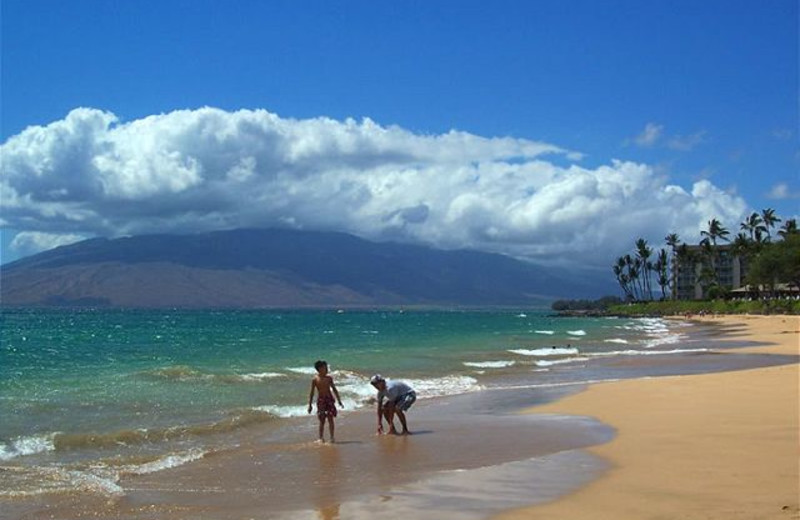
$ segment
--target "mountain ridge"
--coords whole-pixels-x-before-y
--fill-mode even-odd
[[[96,238],[57,248],[4,265],[0,270],[0,297],[6,306],[55,306],[232,308],[439,305],[473,306],[530,305],[565,296],[596,295],[598,288],[571,277],[568,271],[542,268],[503,255],[466,250],[446,251],[419,245],[372,242],[345,233],[278,229],[239,229],[188,235],[141,235],[114,239]]]

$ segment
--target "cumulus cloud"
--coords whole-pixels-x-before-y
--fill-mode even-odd
[[[705,142],[707,132],[703,130],[689,135],[676,135],[670,138],[667,144],[668,147],[674,150],[685,151],[689,151],[701,144]]]
[[[787,183],[778,183],[773,186],[768,194],[768,198],[776,200],[800,199],[800,190],[792,191]]]
[[[423,136],[395,126],[382,126],[370,120],[285,119],[264,110],[225,111],[211,108],[177,111],[123,123],[112,113],[84,107],[47,126],[30,127],[2,144],[3,225],[9,228],[61,236],[113,236],[162,232],[193,232],[244,227],[284,227],[346,231],[372,240],[396,240],[449,248],[475,248],[543,261],[568,261],[604,265],[640,235],[659,241],[668,232],[678,232],[685,240],[697,235],[710,217],[737,223],[747,210],[744,200],[703,180],[686,189],[669,183],[667,178],[646,165],[619,160],[593,168],[578,165],[580,154],[554,145],[526,139],[484,137],[459,131]],[[36,242],[29,233],[18,239],[18,247]],[[657,140],[662,128],[656,124],[645,139]]]
[[[634,138],[634,143],[642,147],[649,147],[654,146],[661,137],[663,133],[663,125],[659,125],[654,123],[647,123],[643,131]]]
[[[25,256],[47,250],[57,247],[74,243],[88,238],[87,236],[74,234],[60,234],[37,232],[29,232],[25,231],[17,234],[9,246],[22,256]]]
[[[670,149],[678,151],[689,151],[706,141],[707,132],[703,130],[687,135],[667,135],[664,131],[664,125],[648,122],[642,132],[631,139],[626,141],[626,145],[632,142],[639,147],[648,148],[659,146],[664,146]]]

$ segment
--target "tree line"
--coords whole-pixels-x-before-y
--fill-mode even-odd
[[[721,243],[729,243],[731,253],[743,260],[747,267],[744,283],[754,287],[762,286],[773,292],[777,284],[785,283],[800,288],[800,239],[796,219],[781,220],[771,208],[750,214],[740,225],[738,234],[731,239],[731,233],[716,217],[710,220],[706,229],[701,231],[701,241],[694,249],[682,242],[676,233],[670,233],[664,238],[666,247],[656,250],[643,238],[637,238],[633,252],[619,257],[611,267],[626,301],[645,301],[675,299],[677,295],[677,274],[680,265],[701,266],[696,281],[700,284],[706,297],[711,299],[727,296],[728,289],[718,280],[718,266],[721,259]]]

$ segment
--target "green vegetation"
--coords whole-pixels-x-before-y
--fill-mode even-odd
[[[587,300],[583,299],[575,300],[557,300],[553,302],[551,307],[553,310],[561,312],[566,311],[607,311],[610,307],[621,305],[623,302],[618,296],[606,296],[596,300]]]
[[[664,238],[668,249],[653,250],[643,238],[635,240],[635,250],[618,258],[612,267],[625,301],[637,303],[676,300],[680,292],[691,291],[698,285],[705,300],[729,299],[733,297],[729,281],[727,285],[719,279],[720,267],[732,254],[741,260],[741,265],[746,266],[743,283],[752,290],[746,297],[751,300],[766,299],[778,300],[781,291],[800,288],[800,233],[795,219],[787,219],[779,229],[777,224],[783,221],[770,209],[754,212],[740,224],[740,232],[730,241],[731,232],[717,219],[711,219],[706,230],[701,231],[702,240],[693,248],[681,242],[677,234],[670,233]],[[679,266],[691,275],[691,281],[680,290],[678,276]],[[741,310],[722,310],[720,312],[767,312],[771,309],[761,308],[751,311],[742,306]],[[697,302],[708,308],[709,302]],[[739,308],[732,304],[725,308],[734,309]],[[760,306],[758,302],[742,302]],[[728,242],[724,249],[719,242]],[[685,312],[697,312],[688,308]]]
[[[800,314],[800,301],[787,299],[771,299],[747,301],[743,300],[737,301],[719,299],[711,301],[655,301],[625,304],[611,306],[606,313],[610,315],[635,316],[697,315],[706,313],[717,314]]]
[[[795,232],[786,236],[782,241],[768,244],[755,254],[751,261],[747,277],[749,283],[756,285],[761,285],[773,288],[776,283],[785,283],[791,286],[800,287],[800,233]]]

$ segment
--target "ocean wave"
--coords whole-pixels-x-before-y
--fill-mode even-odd
[[[117,480],[109,478],[104,478],[92,473],[77,471],[68,471],[67,474],[74,487],[83,492],[92,492],[107,495],[117,496],[124,495],[124,490],[117,484]]]
[[[233,374],[222,374],[203,372],[189,366],[183,365],[177,365],[173,366],[165,367],[150,370],[140,373],[141,376],[157,379],[162,379],[180,382],[218,382],[231,384],[242,383],[262,382],[273,378],[286,377],[286,374],[268,371],[255,373]]]
[[[507,351],[509,352],[526,356],[539,356],[537,357],[553,356],[574,355],[579,353],[578,349],[573,347],[550,347],[552,348],[528,349],[512,349]]]
[[[82,471],[71,470],[55,467],[29,467],[5,466],[0,468],[0,476],[2,476],[2,485],[0,485],[0,497],[7,498],[25,498],[51,494],[78,493],[84,494],[89,493],[117,496],[123,494],[123,490],[114,479],[106,478]]]
[[[483,389],[475,378],[468,376],[451,375],[436,378],[420,379],[397,377],[414,388],[419,399],[454,395]],[[351,372],[351,381],[344,384],[337,384],[344,406],[343,410],[348,411],[357,409],[375,403],[377,392],[369,383],[369,378]],[[271,404],[256,407],[252,409],[283,418],[300,417],[308,415],[308,405],[277,405]]]
[[[342,380],[337,384],[345,406],[350,408],[347,403],[351,401],[352,407],[359,407],[374,400],[376,395],[376,389],[370,385],[367,377],[361,378],[354,378]]]
[[[312,366],[305,366],[303,367],[284,367],[287,371],[299,374],[308,375],[316,375],[317,373],[316,369]]]
[[[141,373],[142,376],[150,378],[180,381],[192,381],[213,379],[213,375],[209,374],[205,374],[187,365],[173,365],[175,366],[163,367],[146,371]]]
[[[622,379],[616,378],[611,378],[607,379],[594,379],[574,381],[570,381],[546,383],[539,383],[516,385],[496,387],[496,390],[523,390],[541,388],[550,388],[576,386],[582,386],[603,383],[620,381]],[[646,380],[650,378],[642,378]]]
[[[261,405],[263,406],[254,407],[253,410],[267,413],[277,417],[286,418],[295,417],[299,417],[308,415],[308,410],[307,406],[301,405]]]
[[[286,375],[281,373],[271,372],[261,372],[263,373],[258,373],[240,374],[233,377],[239,380],[248,382],[251,381],[261,381],[274,378],[281,377],[286,377]]]
[[[587,361],[590,359],[587,357],[573,357],[571,358],[567,358],[555,360],[537,360],[534,362],[537,367],[547,367],[556,365],[567,364],[580,361]]]
[[[143,475],[177,467],[196,460],[203,458],[207,453],[199,449],[193,449],[187,451],[165,455],[146,463],[122,466],[118,471],[120,475],[124,474],[133,475]]]
[[[106,461],[93,461],[88,465],[84,463],[76,467],[11,466],[0,467],[1,482],[0,489],[0,497],[15,498],[32,497],[50,494],[77,493],[91,493],[109,496],[119,496],[125,493],[118,483],[122,475],[143,475],[177,467],[204,457],[208,453],[198,449],[192,449],[187,451],[172,453],[154,457],[146,457],[144,462],[133,462],[129,459]]]
[[[681,342],[683,336],[679,334],[667,333],[669,334],[659,335],[643,341],[642,342],[643,347],[647,349],[651,349],[659,346],[675,344]]]
[[[553,335],[555,331],[551,330],[534,330],[534,333],[538,334],[547,335]]]
[[[474,377],[451,375],[442,377],[426,379],[406,379],[404,380],[414,388],[419,398],[437,397],[460,394],[478,390],[483,388]]]
[[[566,331],[568,335],[575,336],[584,336],[587,334],[585,330],[574,330],[572,331]]]
[[[124,430],[106,433],[70,433],[56,432],[19,438],[0,445],[0,461],[6,461],[16,458],[51,451],[63,451],[83,449],[98,449],[140,444],[162,442],[194,436],[200,436],[224,433],[275,419],[271,414],[252,409],[243,409],[222,420],[212,423],[176,426],[164,428],[147,428]]]
[[[597,357],[620,356],[624,355],[627,356],[633,356],[642,355],[646,356],[651,355],[666,355],[688,353],[710,352],[710,349],[704,348],[698,348],[696,349],[683,349],[661,350],[636,350],[632,349],[606,352],[589,353],[585,354],[586,356]]]
[[[508,367],[513,366],[516,362],[512,360],[502,360],[500,361],[471,362],[463,362],[463,365],[471,367],[480,368],[504,368]]]
[[[22,436],[4,443],[0,442],[0,461],[7,461],[22,456],[30,455],[56,450],[54,439],[57,433],[48,433],[28,436]]]
[[[610,338],[612,339],[607,339],[603,340],[604,342],[605,343],[629,344],[628,340],[620,338]]]

